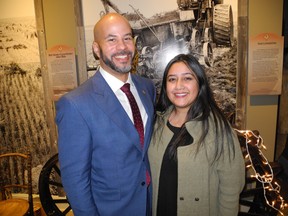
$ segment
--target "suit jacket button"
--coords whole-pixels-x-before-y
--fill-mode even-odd
[[[184,197],[180,197],[180,200],[183,201],[184,199]]]
[[[195,201],[199,201],[200,200],[197,196],[195,199]]]
[[[141,184],[143,187],[145,184],[144,180]]]

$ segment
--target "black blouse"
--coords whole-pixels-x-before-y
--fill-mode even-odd
[[[171,144],[175,139],[177,134],[180,132],[181,128],[172,126],[167,120],[167,126],[174,134],[165,151],[162,162],[160,174],[159,185],[158,195],[157,210],[157,216],[177,216],[177,195],[178,175],[178,166],[177,159],[173,158],[169,155],[170,149],[172,145]],[[190,145],[193,141],[193,139],[188,132],[186,137],[182,138],[186,140],[184,145]]]

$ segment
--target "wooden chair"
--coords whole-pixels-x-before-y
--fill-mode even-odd
[[[0,214],[2,216],[11,215],[15,216],[19,215],[20,216],[33,216],[34,214],[33,208],[32,185],[32,159],[30,154],[13,153],[0,154],[0,191],[1,189]],[[24,197],[17,198],[16,194],[27,194],[27,200],[24,195]]]

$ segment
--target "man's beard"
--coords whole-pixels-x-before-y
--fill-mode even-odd
[[[121,54],[119,55],[130,55],[131,57],[131,63],[128,65],[124,66],[121,68],[116,66],[113,61],[112,61],[103,54],[102,49],[100,49],[100,56],[104,63],[113,70],[114,70],[120,73],[127,73],[131,70],[132,66],[133,53],[128,51],[122,51],[118,53],[117,54],[117,55]],[[116,54],[115,54],[110,57],[112,57]]]

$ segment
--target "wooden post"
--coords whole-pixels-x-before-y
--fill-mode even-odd
[[[247,89],[246,82],[247,78],[248,62],[247,58],[248,48],[248,0],[238,0],[238,31],[237,58],[237,74],[236,81],[237,79],[236,94],[236,117],[235,124],[236,128],[241,129],[246,129],[246,111]]]
[[[55,109],[54,103],[52,100],[52,90],[48,72],[46,53],[47,48],[44,24],[43,4],[43,0],[34,0],[35,12],[36,22],[36,26],[38,38],[39,53],[41,66],[41,71],[43,83],[44,95],[44,100],[46,109],[46,113],[47,123],[50,130],[49,132],[50,136],[51,154],[51,156],[58,152],[57,143],[57,132],[55,122],[54,123]]]
[[[76,61],[77,61],[78,80],[78,84],[80,84],[87,80],[88,76],[87,67],[87,61],[85,43],[85,33],[83,17],[81,0],[74,0],[74,6],[76,23],[77,41],[77,53],[76,57],[77,57]],[[91,46],[92,48],[92,43]]]

